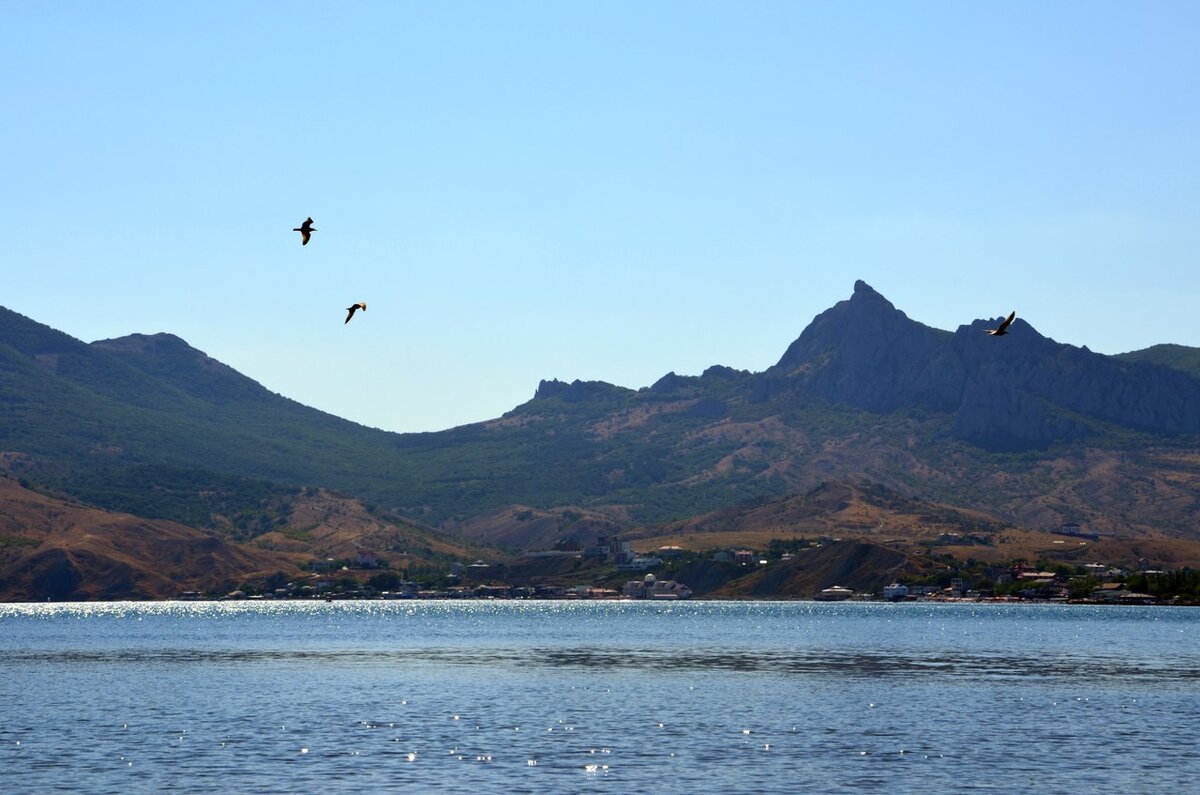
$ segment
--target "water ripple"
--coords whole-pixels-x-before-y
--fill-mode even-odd
[[[244,649],[152,648],[43,650],[35,649],[0,650],[0,665],[27,663],[93,664],[195,664],[218,665],[278,663],[385,666],[444,666],[669,671],[674,673],[715,671],[875,678],[892,677],[972,678],[1007,679],[1028,677],[1106,679],[1200,679],[1200,656],[1182,654],[1172,659],[1132,660],[1116,656],[1025,654],[916,654],[902,651],[839,653],[823,650],[759,650],[673,649],[661,655],[627,647],[583,647],[579,648],[536,647],[381,649]]]
[[[118,795],[190,790],[210,792],[362,792],[401,790],[442,793],[624,791],[668,785],[680,791],[773,794],[792,792],[1067,791],[1077,789],[1190,792],[1200,772],[1200,752],[1187,740],[1199,730],[1200,612],[1188,610],[956,605],[441,603],[0,605],[0,779],[3,792],[81,791]]]

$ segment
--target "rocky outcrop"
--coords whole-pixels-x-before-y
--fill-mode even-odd
[[[758,375],[713,365],[699,377],[669,373],[636,394],[604,382],[541,381],[535,399],[559,398],[567,404],[637,395],[640,399],[696,399],[687,416],[715,419],[725,416],[733,403],[755,404],[816,398],[880,414],[902,411],[948,414],[950,435],[988,450],[1009,451],[1049,446],[1103,432],[1106,425],[1165,434],[1200,433],[1200,379],[1185,370],[1127,356],[1119,359],[1057,342],[1042,335],[1024,319],[1017,318],[1003,337],[985,334],[1002,319],[977,320],[950,333],[915,322],[862,280],[855,282],[852,296],[818,315],[773,367]]]
[[[951,385],[957,374],[939,369],[935,364],[949,335],[911,320],[862,280],[855,283],[853,296],[817,316],[769,373],[785,375],[802,383],[805,389],[823,398],[878,412],[887,412],[918,403],[949,411],[956,403]]]
[[[569,383],[555,379],[540,381],[533,400],[544,400],[554,398],[558,398],[568,403],[577,403],[629,394],[633,391],[600,381],[587,381],[575,380]]]
[[[784,375],[794,385],[828,400],[880,413],[913,408],[953,413],[952,432],[960,438],[990,449],[1017,449],[1080,438],[1096,430],[1098,422],[1158,433],[1200,433],[1200,380],[1182,371],[1146,362],[1126,362],[1050,340],[1019,317],[1002,338],[985,334],[998,321],[981,319],[950,334],[914,322],[862,281],[858,281],[853,296],[819,315],[768,374]]]

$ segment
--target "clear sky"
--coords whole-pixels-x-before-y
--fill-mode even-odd
[[[1109,354],[1171,341],[1200,347],[1200,2],[1125,2],[392,2],[324,3],[0,2],[0,304],[87,341],[133,333],[172,332],[279,393],[367,425],[401,431],[436,430],[499,415],[531,397],[540,378],[597,379],[637,388],[668,372],[696,375],[712,363],[759,371],[773,364],[816,314],[849,295],[862,277],[915,320],[945,329],[1014,310],[1047,336]],[[291,229],[311,214],[318,230],[305,248]],[[359,300],[369,309],[344,326],[345,307]]]

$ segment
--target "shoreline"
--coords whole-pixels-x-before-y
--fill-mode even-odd
[[[201,597],[98,599],[92,600],[0,601],[0,607],[11,606],[128,604],[163,604],[184,603],[227,604],[260,603],[407,602],[563,602],[580,603],[584,602],[655,603],[677,604],[681,602],[759,603],[864,604],[895,604],[1043,605],[1125,607],[1200,607],[1200,602],[1179,599],[1159,600],[1110,601],[1081,599],[959,598],[925,598],[892,600],[880,598],[856,598],[837,600],[813,598],[746,598],[706,597],[682,599],[642,599],[627,597],[588,597],[570,596],[548,597],[438,596],[389,597],[385,596],[365,597],[335,596],[331,598],[319,597]]]

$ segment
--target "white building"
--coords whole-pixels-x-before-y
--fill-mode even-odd
[[[628,581],[623,590],[623,595],[630,598],[639,599],[666,600],[688,599],[693,591],[685,585],[673,580],[660,581],[652,574],[647,574],[644,579]]]
[[[651,568],[662,565],[663,561],[659,558],[655,557],[648,557],[636,556],[626,562],[618,562],[618,570],[635,571],[645,571]]]

